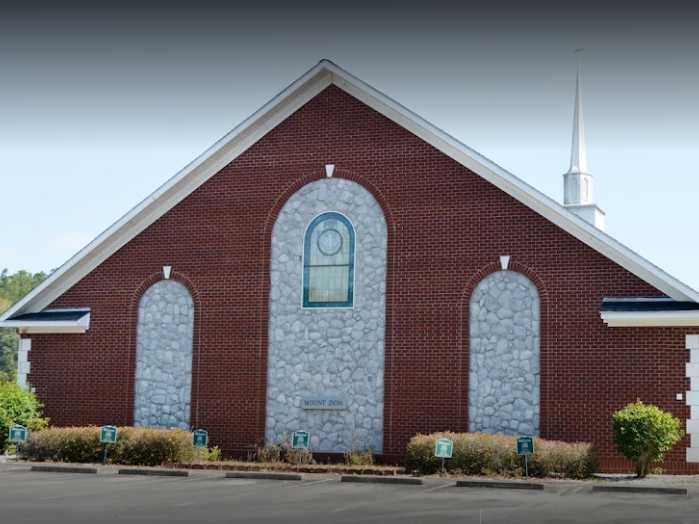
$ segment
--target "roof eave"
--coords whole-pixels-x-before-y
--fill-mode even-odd
[[[83,277],[69,278],[80,270],[86,274],[98,266],[106,257],[99,257],[98,248],[111,254],[127,243],[132,238],[184,198],[230,162],[229,155],[236,157],[256,142],[288,116],[287,111],[281,112],[282,107],[294,112],[332,82],[332,75],[325,66],[325,61],[321,61],[309,71],[288,86],[261,108],[220,139],[108,228],[50,275],[46,280],[0,315],[0,323],[21,313],[41,311]],[[228,154],[224,155],[224,148]]]
[[[694,310],[690,311],[656,311],[640,312],[638,311],[630,312],[608,311],[600,313],[600,317],[608,327],[678,327],[699,326],[699,311]]]
[[[334,84],[408,130],[599,252],[674,299],[699,302],[699,293],[662,270],[603,232],[566,210],[563,206],[406,108],[330,61],[322,60],[233,130],[227,134],[110,227],[63,265],[40,285],[0,316],[0,322],[18,314],[41,311],[112,254],[260,139],[268,132],[330,84]]]
[[[13,319],[0,321],[0,328],[7,328],[16,329],[22,334],[81,334],[87,332],[90,327],[90,312],[79,319],[75,320],[50,321],[48,320],[29,320]]]
[[[362,81],[330,62],[329,66],[336,77],[335,84],[357,98],[403,126],[442,152],[490,182],[593,248],[618,263],[675,300],[687,300],[699,303],[699,292],[684,284],[605,233],[569,211],[565,207],[474,150]],[[377,103],[384,106],[388,111],[382,111],[376,107]],[[610,253],[609,246],[618,253]],[[630,269],[627,265],[632,265],[634,269]]]

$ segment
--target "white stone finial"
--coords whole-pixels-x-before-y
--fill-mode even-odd
[[[170,279],[172,268],[172,266],[163,266],[163,275],[165,280]]]
[[[325,168],[326,177],[331,178],[333,175],[335,169],[335,165],[333,164],[327,164],[326,163]]]

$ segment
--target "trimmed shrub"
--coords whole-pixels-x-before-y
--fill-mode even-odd
[[[220,462],[222,459],[222,453],[221,449],[217,446],[211,448],[195,448],[194,452],[193,461],[198,461],[196,460],[211,462]]]
[[[344,453],[344,461],[345,465],[350,466],[369,466],[374,464],[374,458],[373,454],[371,450],[351,450]]]
[[[269,463],[279,463],[283,462],[284,449],[281,445],[277,444],[269,444],[257,448],[256,457],[256,462]]]
[[[107,444],[108,462],[116,464],[150,466],[192,462],[194,455],[191,432],[177,429],[173,430],[129,427],[119,427],[117,444]],[[99,428],[95,426],[86,427],[55,427],[32,433],[27,444],[22,451],[22,456],[30,460],[86,463],[102,461],[105,445],[99,442]]]
[[[285,461],[290,464],[305,465],[314,463],[312,451],[308,449],[300,449],[288,448],[285,452]]]
[[[589,477],[595,472],[598,464],[598,459],[595,451],[590,443],[569,443],[558,441],[551,441],[540,439],[535,439],[535,453],[530,457],[528,466],[530,475],[540,477],[552,476],[565,478],[582,479]]]
[[[42,415],[42,411],[43,407],[34,394],[13,382],[4,382],[0,381],[0,454],[4,452],[8,444],[9,429],[14,424],[20,424],[30,429],[30,431],[40,430],[46,427],[48,422]]]
[[[167,430],[161,429],[125,427],[120,429],[119,438],[116,445],[115,460],[118,464],[153,466],[164,464],[184,463],[193,461],[194,451],[191,433],[180,429]]]
[[[296,449],[292,448],[289,438],[286,438],[284,442],[277,444],[266,443],[263,447],[258,447],[255,454],[255,461],[261,463],[285,463],[297,465],[306,465],[314,463],[313,454],[310,449]]]
[[[424,474],[433,474],[439,471],[442,462],[434,454],[436,440],[443,437],[451,439],[454,443],[453,457],[445,462],[447,471],[469,475],[520,476],[524,474],[524,458],[517,455],[516,448],[516,437],[499,434],[469,433],[446,433],[418,434],[409,441],[406,454],[406,471]],[[597,466],[597,458],[591,444],[583,443],[567,443],[534,438],[535,453],[528,458],[529,475],[542,477],[551,476],[574,478],[586,478],[594,472]]]
[[[103,447],[99,442],[99,427],[53,427],[39,432],[31,433],[28,443],[23,448],[22,453],[24,458],[37,461],[80,462],[97,462],[102,460]]]
[[[613,415],[614,438],[618,449],[625,457],[634,462],[637,475],[644,478],[649,472],[652,466],[662,462],[665,456],[683,437],[680,421],[670,413],[662,410],[655,405],[647,405],[639,400],[624,407]]]

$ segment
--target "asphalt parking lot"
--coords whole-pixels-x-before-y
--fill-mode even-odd
[[[385,522],[414,523],[600,523],[699,523],[699,496],[593,493],[578,484],[566,485],[544,491],[533,491],[456,488],[453,481],[431,480],[420,486],[341,483],[336,476],[300,481],[224,479],[219,475],[201,472],[188,478],[168,478],[31,472],[21,466],[0,468],[0,514],[4,523],[93,523],[106,524],[120,522],[217,523],[226,522],[277,523],[381,523]]]

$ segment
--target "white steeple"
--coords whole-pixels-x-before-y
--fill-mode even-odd
[[[571,160],[569,173],[588,173],[587,162],[586,140],[584,124],[584,119],[582,107],[581,78],[581,65],[579,62],[576,83],[576,90],[574,114],[572,142]]]
[[[595,205],[594,194],[594,179],[588,172],[586,137],[584,123],[582,99],[582,69],[579,61],[577,74],[572,139],[571,158],[569,170],[564,176],[564,205],[571,211],[600,229],[604,229],[604,224],[605,213]]]

